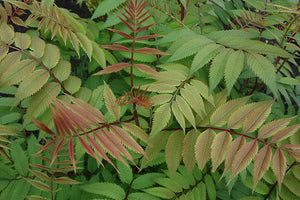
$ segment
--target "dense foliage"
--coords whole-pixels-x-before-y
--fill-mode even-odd
[[[171,199],[192,200],[218,199],[227,200],[300,199],[300,125],[299,110],[300,102],[299,50],[300,2],[293,0],[223,0],[86,0],[70,1],[86,11],[73,12],[55,4],[54,0],[2,0],[0,6],[0,200],[88,199],[143,200]]]

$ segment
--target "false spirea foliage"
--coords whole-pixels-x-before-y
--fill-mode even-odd
[[[300,198],[298,188],[300,184],[299,170],[300,150],[299,121],[295,104],[299,105],[299,77],[293,73],[298,44],[299,26],[299,14],[291,0],[289,7],[250,0],[245,4],[237,2],[201,1],[127,0],[77,1],[87,5],[92,15],[91,19],[83,19],[76,14],[57,6],[51,1],[27,1],[5,0],[0,6],[0,154],[0,192],[0,199],[117,199],[212,199],[293,199]],[[230,12],[225,7],[233,8]]]

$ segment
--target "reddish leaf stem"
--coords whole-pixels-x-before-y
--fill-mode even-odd
[[[11,48],[21,52],[34,60],[41,65],[44,69],[48,71],[50,75],[54,78],[57,83],[59,83],[61,87],[66,94],[71,95],[71,93],[65,89],[61,82],[57,79],[50,69],[48,68],[43,64],[36,58],[29,54],[24,51],[23,50],[13,46],[9,45],[9,48]]]
[[[179,91],[184,85],[185,84],[189,81],[193,79],[195,77],[192,77],[183,82],[181,84],[177,89],[171,100],[172,103],[174,99],[175,98]]]
[[[83,133],[75,135],[72,135],[72,137],[76,137],[88,134],[101,129],[107,127],[111,126],[112,125],[117,125],[122,123],[123,122],[129,122],[135,120],[135,119],[133,116],[132,118],[124,121],[120,121],[112,123],[109,123],[102,126],[100,126],[96,128],[95,128]]]
[[[211,129],[215,130],[224,131],[238,135],[254,140],[256,140],[267,145],[269,145],[275,148],[279,148],[277,146],[273,145],[273,144],[259,139],[245,134],[236,132],[228,129],[219,128],[208,126],[210,127],[195,127],[198,129]],[[183,128],[173,128],[171,129],[164,129],[165,131],[180,130]],[[191,130],[195,128],[191,127],[190,128],[186,128],[186,130]]]

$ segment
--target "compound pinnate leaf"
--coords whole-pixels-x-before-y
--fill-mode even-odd
[[[167,126],[168,123],[171,117],[171,112],[170,103],[166,103],[166,104],[160,106],[155,112],[153,120],[153,124],[152,129],[150,134],[150,138],[152,138],[160,131]]]
[[[116,98],[112,91],[106,83],[104,83],[105,88],[104,89],[104,98],[106,106],[111,115],[117,120],[121,119],[120,118],[120,105],[116,103]]]
[[[275,120],[266,124],[259,130],[257,138],[266,138],[270,137],[274,135],[279,131],[286,127],[293,118],[287,118],[285,119]]]

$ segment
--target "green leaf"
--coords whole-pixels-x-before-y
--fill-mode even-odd
[[[28,174],[28,160],[27,156],[25,152],[21,147],[19,144],[16,144],[12,145],[12,146],[14,150],[11,153],[12,157],[14,161],[14,165],[16,169],[20,175],[25,176]]]
[[[31,115],[36,118],[37,117],[43,112],[47,109],[52,102],[53,101],[53,97],[55,98],[59,93],[61,90],[61,88],[59,84],[55,82],[53,82],[45,84],[41,90],[35,94],[33,96],[30,100],[28,106],[27,113]]]
[[[97,43],[93,42],[92,41],[93,50],[93,54],[92,52],[93,57],[102,68],[105,68],[106,66],[105,54],[102,48],[99,47]]]
[[[216,192],[215,183],[213,181],[212,177],[210,175],[206,175],[204,178],[204,180],[206,187],[209,199],[212,200],[216,200]]]
[[[136,193],[131,193],[129,194],[127,199],[130,200],[160,200],[160,199],[152,195],[145,193],[140,193],[134,192]]]
[[[102,195],[116,200],[121,200],[125,198],[125,192],[119,185],[111,183],[93,183],[91,184],[83,185],[79,187],[82,190],[90,193]]]
[[[26,49],[30,46],[31,42],[31,38],[30,35],[29,35],[26,33],[21,33],[17,32],[15,36],[15,45],[21,49]]]
[[[87,36],[81,33],[76,33],[76,34],[81,45],[81,46],[86,53],[90,60],[91,60],[91,58],[93,50],[92,42],[87,38]]]
[[[17,59],[13,61],[9,61],[13,63],[5,63],[6,60],[5,58],[2,62],[4,64],[6,71],[2,74],[1,75],[0,83],[0,87],[6,87],[18,83],[28,76],[34,69],[36,64],[35,61],[27,59],[28,60],[23,60],[20,62],[18,62],[17,58],[14,56],[11,57],[11,58],[15,57]],[[7,58],[11,56],[9,56],[5,57]],[[8,65],[5,66],[5,64],[6,64]]]
[[[199,35],[197,37],[193,37],[188,41],[177,48],[176,49],[172,56],[171,56],[167,62],[173,62],[177,60],[179,60],[192,55],[196,53],[202,49],[204,45],[206,45],[213,42],[213,41],[203,36]]]
[[[225,68],[225,75],[226,87],[228,91],[228,95],[230,94],[231,90],[238,78],[244,67],[245,60],[244,59],[244,53],[241,51],[234,51],[228,58]]]
[[[80,88],[81,84],[81,79],[76,76],[69,76],[68,79],[67,79],[63,82],[64,84],[65,89],[72,94],[76,93]]]
[[[184,132],[185,130],[185,120],[182,113],[181,112],[176,101],[175,101],[173,102],[172,103],[172,110],[173,114],[175,117],[177,121],[183,130]]]
[[[104,15],[111,11],[112,10],[116,9],[117,7],[126,1],[127,0],[113,0],[115,1],[107,0],[103,0],[105,1],[101,1],[98,6],[94,12],[92,17],[91,18],[92,20],[99,17]]]
[[[129,168],[119,161],[117,163],[117,169],[119,170],[119,174],[118,175],[122,183],[125,183],[130,184],[133,178],[133,175],[132,170],[133,169]]]
[[[283,84],[290,85],[300,85],[300,81],[297,79],[290,77],[284,77],[280,79],[279,78],[278,82]]]
[[[17,103],[22,100],[30,96],[40,90],[42,87],[47,81],[49,77],[49,73],[45,70],[41,69],[35,71],[24,79],[22,83],[20,85],[17,91],[16,96],[15,103]]]
[[[183,131],[180,130],[175,132],[169,137],[167,144],[166,145],[165,153],[166,151],[166,162],[170,173],[170,177],[173,177],[181,161],[182,156],[183,142],[184,136]]]
[[[221,51],[225,48],[224,47],[214,43],[210,43],[202,48],[195,56],[193,60],[189,75],[190,76],[198,70],[200,69],[206,64]]]
[[[166,176],[165,175],[160,173],[147,173],[142,175],[137,177],[137,178],[133,180],[132,187],[134,189],[142,189],[147,188],[154,185],[155,184],[154,180],[157,178],[161,178]]]
[[[193,113],[191,109],[187,103],[181,96],[177,96],[176,99],[176,103],[177,101],[178,106],[185,117],[192,125],[196,130],[196,128],[195,119]]]
[[[104,86],[105,86],[104,91],[104,98],[106,106],[110,114],[117,120],[121,119],[120,118],[120,105],[116,103],[116,98],[109,86],[105,83]]]
[[[1,21],[0,30],[0,40],[1,40],[8,44],[12,44],[14,40],[14,37],[15,33],[11,27],[5,22],[4,23],[2,19]]]
[[[209,85],[210,91],[214,91],[213,90],[218,84],[221,80],[224,74],[225,70],[225,65],[230,54],[233,53],[233,50],[229,49],[223,49],[213,60],[209,73]]]
[[[59,60],[59,61],[55,67],[53,68],[53,72],[56,78],[60,81],[64,81],[70,76],[71,72],[71,66],[70,62],[63,60]]]
[[[277,98],[276,74],[275,69],[275,68],[273,64],[265,57],[254,53],[251,53],[247,54],[247,62],[249,66],[254,72],[270,89]]]
[[[168,189],[163,187],[154,187],[152,188],[146,189],[144,190],[145,192],[155,196],[160,197],[164,199],[170,199],[174,197],[175,195],[175,193]]]
[[[44,40],[43,40],[37,36],[33,36],[35,37],[32,37],[30,49],[32,50],[31,54],[36,58],[41,58],[43,56],[46,44],[45,44]]]
[[[42,58],[43,63],[47,68],[52,69],[54,67],[55,67],[59,60],[60,56],[60,52],[58,47],[52,44],[46,44],[45,48],[44,49],[44,54]]]
[[[14,200],[21,199],[25,199],[25,198],[28,193],[30,188],[30,184],[25,181],[25,180],[22,179],[17,181],[12,181],[2,192],[1,190],[0,200],[10,200],[8,199]]]
[[[157,133],[167,126],[168,123],[171,117],[171,112],[170,103],[166,103],[158,108],[157,109],[155,112],[153,120],[153,126],[150,135],[149,139],[153,138]]]

